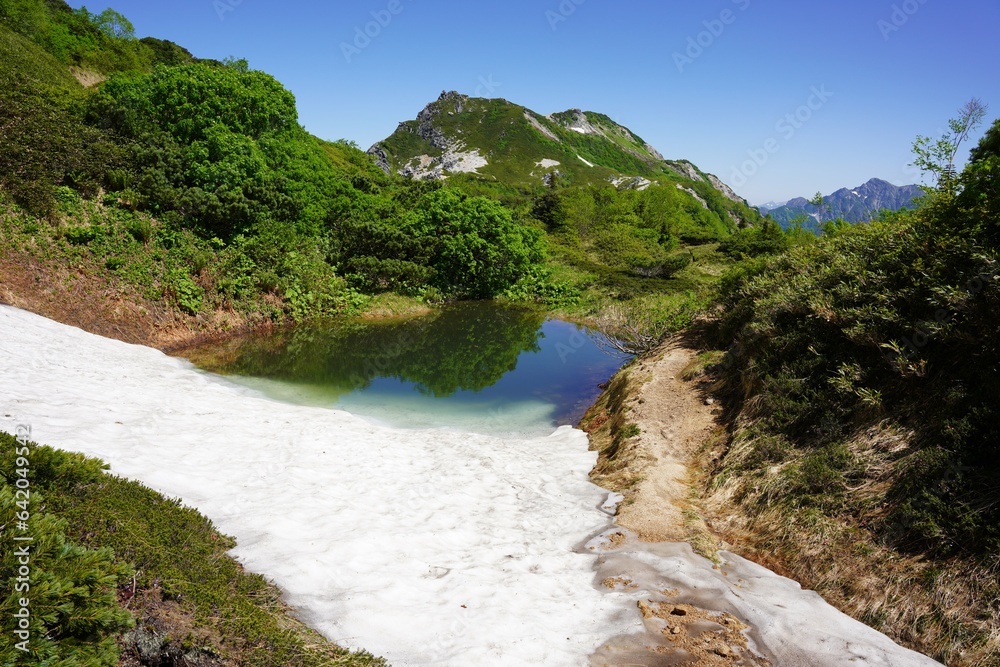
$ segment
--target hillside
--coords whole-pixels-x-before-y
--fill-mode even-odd
[[[749,537],[749,554],[781,563],[795,578],[855,616],[950,665],[999,665],[1000,655],[997,572],[1000,567],[1000,505],[997,392],[1000,357],[994,336],[1000,325],[998,306],[1000,126],[996,121],[956,181],[942,180],[917,210],[886,215],[872,223],[832,228],[819,239],[775,256],[744,263],[723,281],[714,340],[719,349],[708,372],[715,390],[727,403],[728,442],[713,453],[704,492],[726,534]]]
[[[443,179],[455,174],[473,174],[511,185],[534,187],[549,182],[554,174],[563,186],[607,184],[644,190],[654,182],[671,183],[699,201],[706,189],[714,190],[732,203],[745,206],[746,202],[714,176],[703,172],[686,160],[669,161],[635,133],[602,114],[575,109],[546,116],[502,99],[471,98],[456,92],[444,92],[436,101],[427,105],[414,120],[402,122],[391,136],[371,147],[369,152],[384,171],[418,179]],[[726,208],[736,224],[741,224],[746,216],[735,206]]]
[[[918,185],[896,186],[881,179],[872,179],[862,185],[854,189],[843,188],[825,197],[821,208],[811,204],[808,199],[801,197],[790,200],[783,205],[766,210],[762,206],[761,211],[773,218],[784,228],[788,228],[797,220],[805,220],[804,226],[809,229],[820,229],[824,223],[840,219],[850,223],[868,222],[876,218],[881,210],[896,211],[915,207],[916,201],[924,196],[924,192]]]

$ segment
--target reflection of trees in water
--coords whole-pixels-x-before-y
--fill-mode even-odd
[[[414,383],[421,392],[438,397],[447,397],[460,390],[479,391],[495,384],[507,373],[514,370],[521,352],[539,351],[538,341],[544,316],[526,309],[485,304],[464,304],[443,311],[433,316],[400,323],[355,323],[326,327],[301,327],[277,334],[245,341],[236,352],[236,359],[221,370],[242,375],[330,386],[346,390],[366,388],[376,378],[389,377]]]

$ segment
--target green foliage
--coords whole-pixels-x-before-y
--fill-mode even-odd
[[[847,506],[867,519],[879,538],[904,549],[944,558],[963,554],[995,567],[1000,546],[1000,508],[995,480],[1000,472],[996,433],[1000,431],[1000,411],[992,398],[999,390],[1000,351],[994,343],[1000,299],[997,281],[1000,160],[989,149],[989,134],[974,160],[954,183],[947,183],[917,212],[891,215],[873,223],[839,230],[813,244],[746,264],[723,281],[721,341],[735,340],[726,368],[729,381],[744,407],[743,422],[755,423],[758,435],[744,434],[737,437],[766,444],[776,437],[789,444],[776,454],[778,461],[794,461],[792,492],[769,497],[768,502],[797,502],[809,496],[828,512],[840,507],[828,500],[867,475],[839,447],[867,429],[894,424],[899,430],[915,432],[906,449],[893,454],[873,453],[888,470],[878,482],[885,491],[877,498],[846,496]],[[762,476],[775,457],[773,453],[760,459]]]
[[[54,186],[67,185],[87,194],[94,194],[103,183],[105,172],[122,162],[123,152],[101,132],[84,125],[71,97],[66,97],[67,91],[73,91],[73,85],[63,78],[63,73],[32,45],[0,28],[0,118],[0,125],[5,129],[0,135],[0,187],[9,192],[15,202],[39,217],[48,215],[56,204]],[[19,53],[27,47],[28,59],[37,65],[26,69],[39,78],[27,78],[21,66],[23,55],[7,60],[5,55]]]
[[[6,547],[0,555],[0,580],[9,583],[8,591],[0,600],[0,627],[0,657],[5,665],[58,665],[62,667],[111,667],[119,663],[115,634],[132,626],[132,616],[117,605],[116,587],[131,577],[132,568],[115,561],[113,550],[106,548],[92,550],[74,544],[66,538],[67,522],[48,511],[45,496],[48,486],[57,482],[71,485],[81,480],[93,479],[99,468],[91,463],[73,469],[79,460],[55,460],[50,454],[19,443],[11,436],[0,433],[0,527]],[[28,515],[28,532],[16,532],[15,516]],[[31,543],[13,542],[14,535],[30,535]],[[18,479],[27,479],[31,485],[21,490],[15,483]],[[21,578],[19,570],[26,562],[31,574]],[[22,622],[17,615],[25,607],[31,615]],[[16,548],[27,546],[28,556],[16,555]],[[27,639],[14,634],[15,629],[29,631]],[[22,651],[15,645],[25,640]]]
[[[778,254],[788,249],[790,245],[789,238],[772,218],[767,218],[764,223],[758,226],[745,228],[738,231],[720,245],[719,251],[736,259],[755,257],[762,255],[769,255]]]
[[[196,314],[202,309],[204,302],[204,289],[199,285],[182,269],[174,269],[167,276],[168,291],[179,307],[189,314]]]
[[[914,165],[925,173],[933,175],[939,188],[953,192],[955,181],[955,161],[959,150],[964,141],[981,125],[986,116],[987,106],[978,99],[974,98],[964,105],[956,118],[949,120],[949,131],[936,140],[925,136],[918,136],[913,146],[915,157]]]
[[[403,220],[402,230],[417,238],[428,254],[428,265],[434,270],[433,285],[442,291],[474,298],[491,298],[500,294],[518,282],[522,275],[543,258],[541,234],[538,230],[515,223],[509,210],[494,201],[480,197],[469,197],[455,190],[442,190],[425,196],[414,210]]]

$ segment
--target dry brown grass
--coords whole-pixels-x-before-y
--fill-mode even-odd
[[[767,481],[734,475],[729,467],[753,450],[756,442],[736,437],[726,457],[728,472],[715,462],[715,473],[701,479],[711,527],[738,553],[800,582],[804,587],[818,591],[829,603],[907,646],[944,662],[951,667],[997,667],[1000,663],[1000,590],[997,573],[960,558],[943,561],[908,555],[877,542],[865,524],[875,519],[877,510],[865,516],[828,516],[816,510],[789,511],[787,507],[764,502],[769,493],[781,493],[781,489],[770,488]],[[888,460],[908,448],[912,434],[885,424],[859,434],[850,444],[851,451],[865,463],[868,474],[864,484],[849,490],[851,506],[864,506],[869,498],[883,497],[891,470]],[[710,466],[721,457],[717,448],[705,454],[704,465]]]

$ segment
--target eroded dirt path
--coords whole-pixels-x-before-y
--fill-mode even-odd
[[[624,494],[625,500],[619,508],[617,523],[649,542],[703,540],[707,531],[694,506],[690,460],[719,437],[718,408],[703,382],[696,377],[699,364],[698,354],[691,342],[684,339],[672,339],[645,358],[639,360],[614,380],[605,395],[584,419],[583,425],[591,434],[592,445],[602,453],[592,476],[597,484]]]

